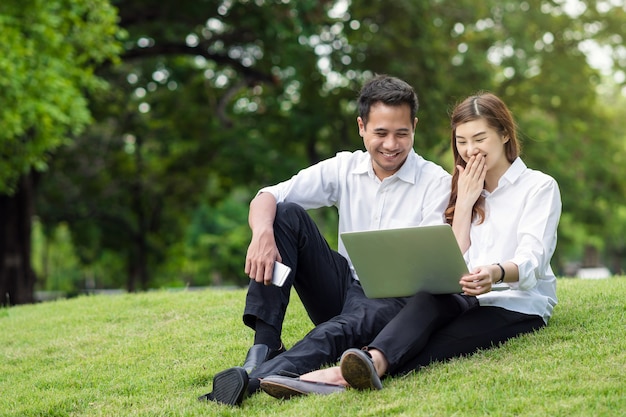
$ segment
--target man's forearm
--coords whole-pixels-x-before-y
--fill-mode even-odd
[[[249,225],[253,233],[257,230],[272,228],[276,213],[276,200],[271,193],[261,193],[252,200],[250,204],[249,215]]]

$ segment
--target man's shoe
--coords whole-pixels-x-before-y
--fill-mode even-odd
[[[259,366],[263,363],[286,351],[282,342],[280,348],[276,350],[270,349],[267,345],[263,344],[256,344],[251,347],[248,352],[246,358],[244,362],[243,367],[249,375],[250,373]]]
[[[201,401],[212,401],[232,406],[241,404],[247,392],[247,388],[249,379],[246,371],[240,367],[234,367],[222,371],[214,376],[213,381],[213,391],[198,398]]]
[[[280,399],[288,399],[294,396],[299,396],[312,394],[323,395],[327,395],[340,392],[344,392],[346,388],[341,385],[331,384],[320,382],[305,381],[298,378],[294,378],[277,375],[271,375],[261,379],[260,384],[262,390],[273,397]]]
[[[363,390],[367,389],[374,390],[382,390],[382,383],[375,369],[371,355],[366,351],[353,348],[345,351],[342,355],[340,362],[340,367],[343,378],[349,383],[352,388]]]

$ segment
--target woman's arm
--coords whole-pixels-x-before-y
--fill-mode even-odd
[[[502,282],[510,283],[518,281],[519,277],[518,267],[515,263],[509,261],[498,264],[486,265],[477,267],[469,274],[464,275],[460,280],[460,284],[465,294],[474,296],[486,293],[491,291],[494,284],[498,283],[503,276],[504,270],[504,279]]]
[[[518,245],[511,261],[518,265],[519,273],[519,289],[525,290],[534,287],[537,283],[537,279],[544,276],[556,247],[557,241],[557,232],[562,206],[558,184],[551,178],[538,187],[527,197],[524,211],[520,219],[517,231],[517,237]]]
[[[462,253],[465,253],[471,245],[470,236],[470,229],[472,221],[473,207],[480,196],[483,189],[486,173],[484,156],[477,154],[470,157],[465,168],[459,165],[456,169],[459,171],[457,192],[457,196],[452,224],[452,228]]]

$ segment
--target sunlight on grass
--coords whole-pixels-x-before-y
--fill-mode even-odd
[[[240,364],[254,336],[241,322],[245,290],[163,291],[136,294],[87,296],[40,304],[0,309],[0,415],[13,417],[36,416],[199,416],[214,415],[365,416],[398,415],[448,416],[519,415],[616,416],[625,410],[626,341],[623,336],[626,313],[626,277],[603,280],[559,279],[559,302],[552,323],[540,332],[513,340],[501,347],[480,352],[470,357],[437,364],[405,377],[384,380],[385,390],[365,393],[354,391],[323,397],[308,397],[279,402],[263,393],[247,399],[242,408],[235,408],[197,402],[196,397],[210,390],[213,374],[225,368]],[[284,341],[290,347],[313,327],[294,293],[284,329]]]

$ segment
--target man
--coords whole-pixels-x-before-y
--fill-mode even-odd
[[[418,101],[413,88],[405,82],[394,77],[379,75],[365,83],[359,95],[357,125],[367,151],[340,152],[335,156],[303,170],[285,182],[261,189],[250,205],[249,220],[252,236],[246,259],[245,271],[251,279],[244,314],[244,323],[255,330],[255,338],[242,367],[231,368],[214,375],[213,392],[199,398],[232,405],[239,405],[246,394],[259,390],[259,378],[281,372],[301,374],[335,361],[344,350],[351,347],[359,347],[369,342],[404,305],[405,299],[368,299],[364,294],[340,239],[337,253],[331,249],[305,210],[326,206],[336,206],[339,212],[339,232],[394,228],[443,223],[450,192],[450,175],[439,166],[418,156],[413,149]],[[297,292],[309,316],[316,327],[291,349],[285,352],[281,340],[282,326],[292,285]],[[282,287],[270,286],[275,261],[281,261],[293,270]]]

